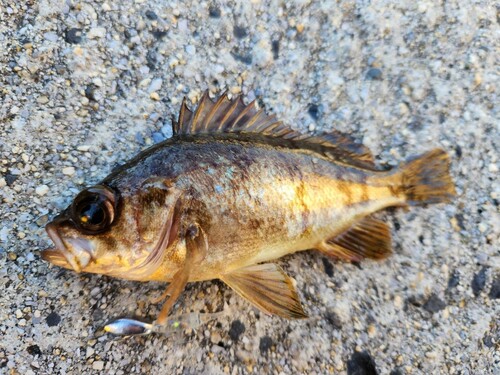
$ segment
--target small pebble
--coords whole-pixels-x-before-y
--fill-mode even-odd
[[[148,90],[150,93],[159,91],[160,90],[162,86],[163,80],[159,78],[157,78],[152,80],[149,86],[149,88]]]
[[[487,231],[488,228],[486,223],[482,222],[480,223],[479,223],[477,227],[479,231],[479,232],[483,233]]]
[[[31,345],[27,347],[27,352],[31,355],[35,356],[36,355],[41,355],[42,353],[39,346],[37,345]]]
[[[103,38],[106,34],[106,29],[103,27],[97,27],[90,29],[90,30],[87,35],[88,38],[90,39],[94,39]]]
[[[367,330],[368,336],[372,338],[376,336],[377,330],[375,326],[376,325],[370,324],[372,325],[369,325]]]
[[[253,50],[252,58],[252,62],[256,65],[262,68],[266,67],[273,61],[273,57],[270,44],[267,40],[263,40],[258,43]]]
[[[158,17],[155,12],[151,11],[152,10],[147,10],[145,13],[146,17],[150,20],[157,20],[158,18]]]
[[[36,224],[41,227],[46,225],[48,221],[48,215],[41,215],[40,217],[35,220]]]
[[[222,339],[220,333],[216,331],[214,331],[211,335],[210,339],[213,344],[218,344]]]
[[[100,371],[104,369],[104,362],[99,360],[100,361],[94,361],[92,365],[92,368],[95,370]]]
[[[219,354],[223,352],[224,350],[224,348],[218,345],[212,345],[211,350],[211,352],[215,354]]]
[[[40,196],[42,196],[46,195],[49,191],[49,187],[46,185],[39,185],[35,190],[36,194]]]
[[[102,87],[103,86],[103,82],[102,82],[101,78],[97,77],[92,80],[92,82],[93,84],[98,87]]]
[[[86,152],[90,150],[90,146],[88,145],[79,145],[81,146],[77,146],[77,150],[82,152]]]
[[[56,33],[52,32],[48,32],[44,34],[44,39],[51,42],[57,42],[58,38],[58,35]]]
[[[433,359],[437,358],[437,352],[433,351],[429,351],[425,353],[425,356],[430,359]]]
[[[88,358],[92,356],[95,352],[95,350],[91,347],[87,347],[86,350],[86,358]]]
[[[79,44],[82,40],[82,29],[74,28],[73,28],[66,31],[65,40],[67,43],[74,44]]]
[[[381,80],[382,78],[382,72],[380,69],[376,68],[370,68],[366,74],[366,78],[368,79],[375,80]]]
[[[47,96],[42,95],[37,98],[37,103],[41,104],[45,104],[48,103],[49,100]]]
[[[153,132],[155,133],[152,133],[152,138],[154,143],[158,143],[163,141],[165,138],[162,133],[157,132]]]
[[[75,174],[75,168],[73,167],[66,167],[62,169],[62,172],[64,175],[71,176]]]
[[[196,50],[195,46],[191,45],[189,45],[185,47],[185,50],[188,55],[194,56],[196,54]]]
[[[394,306],[399,309],[403,308],[404,304],[403,298],[401,296],[397,295],[394,298]]]

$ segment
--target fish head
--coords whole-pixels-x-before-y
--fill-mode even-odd
[[[179,212],[178,196],[165,188],[158,190],[144,189],[121,191],[102,185],[95,185],[80,192],[75,198],[68,208],[46,225],[46,230],[55,246],[42,251],[42,258],[52,264],[79,272],[89,272],[136,280],[147,280],[162,265],[165,255],[177,246],[177,237],[179,225]]]

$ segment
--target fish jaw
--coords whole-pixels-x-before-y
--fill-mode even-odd
[[[41,254],[42,259],[48,262],[57,266],[72,270],[74,269],[71,265],[67,259],[67,257],[63,255],[63,252],[59,251],[57,248],[53,247],[54,248],[49,248],[42,251]]]
[[[62,238],[59,233],[56,222],[51,222],[46,227],[46,231],[53,242],[55,247],[44,250],[41,255],[43,259],[51,263],[68,269],[72,269],[76,272],[80,273],[92,260],[93,245],[89,240],[82,238]]]

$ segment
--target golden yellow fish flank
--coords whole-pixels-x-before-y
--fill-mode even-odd
[[[372,217],[373,213],[388,207],[447,202],[456,194],[449,173],[449,158],[443,150],[435,149],[413,159],[390,171],[378,169],[368,148],[353,142],[349,136],[336,132],[317,135],[300,134],[258,109],[254,102],[246,106],[240,98],[230,100],[225,94],[213,102],[206,93],[193,113],[183,102],[177,123],[173,124],[173,137],[144,151],[96,185],[80,192],[68,208],[47,225],[47,231],[56,246],[43,252],[44,259],[56,265],[82,272],[98,273],[126,279],[143,281],[154,280],[171,282],[161,299],[166,301],[156,321],[157,325],[165,324],[170,310],[188,282],[220,279],[261,310],[288,318],[306,318],[293,282],[280,267],[269,262],[288,254],[313,248],[335,258],[358,262],[364,258],[383,259],[391,253],[390,232],[386,224]]]

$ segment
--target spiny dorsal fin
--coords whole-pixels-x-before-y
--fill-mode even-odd
[[[328,255],[350,261],[354,261],[358,262],[365,258],[376,259],[382,259],[388,257],[391,253],[391,240],[390,231],[387,225],[381,221],[370,217],[366,217],[359,222],[355,224],[347,230],[339,235],[322,243],[317,249]]]
[[[349,136],[337,131],[315,135],[303,134],[285,125],[276,119],[276,115],[267,115],[263,109],[258,109],[255,100],[246,106],[241,96],[230,100],[226,91],[215,101],[211,101],[207,90],[202,96],[197,108],[194,112],[189,109],[184,98],[177,122],[173,122],[173,135],[187,135],[229,133],[256,134],[293,141],[297,143],[297,148],[308,148],[317,152],[328,158],[353,164],[361,167],[370,168],[374,167],[373,157],[368,148],[356,142]]]

